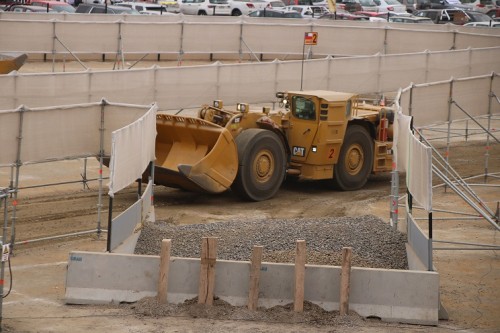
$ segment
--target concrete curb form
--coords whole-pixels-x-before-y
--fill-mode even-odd
[[[352,268],[350,294],[350,309],[365,317],[374,316],[386,321],[428,325],[438,325],[439,295],[439,276],[437,272],[375,269],[368,268]],[[156,296],[160,262],[159,256],[154,256],[74,251],[70,253],[67,274],[65,300],[67,304],[100,304],[138,301],[143,297]],[[294,264],[262,263],[260,281],[259,306],[268,307],[287,304],[293,302],[294,286]],[[332,266],[306,265],[305,282],[305,299],[320,306],[328,311],[339,310],[340,267]],[[216,276],[215,295],[235,306],[245,306],[248,301],[248,291],[250,271],[250,262],[241,261],[216,260]],[[200,266],[200,259],[171,257],[170,264],[167,301],[171,303],[180,303],[197,296]]]

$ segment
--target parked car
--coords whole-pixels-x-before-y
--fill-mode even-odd
[[[325,8],[327,7],[319,6],[310,6],[292,5],[294,6],[289,6],[285,7],[285,11],[293,11],[297,12],[304,18],[318,18],[324,14],[328,13],[329,11]]]
[[[417,0],[417,9],[451,9],[455,9],[472,10],[472,6],[470,5],[465,5],[460,2],[460,0]]]
[[[487,12],[486,11],[486,16],[487,15],[493,19],[497,19],[500,18],[500,7],[494,9],[492,9]]]
[[[182,0],[179,5],[180,13],[188,15],[231,15],[231,8],[227,0]]]
[[[377,4],[378,10],[378,12],[391,12],[402,13],[406,13],[406,6],[402,4],[397,0],[375,0],[373,1]]]
[[[261,10],[267,7],[268,5],[267,1],[261,0],[228,0],[228,2],[231,8],[231,15],[234,16],[248,15],[251,11]]]
[[[301,14],[297,12],[280,10],[278,9],[272,9],[264,8],[266,9],[254,11],[248,14],[249,17],[263,17],[282,18],[302,18]]]
[[[75,12],[75,8],[69,4],[65,2],[60,1],[44,0],[31,0],[31,5],[33,6],[37,6],[47,8],[47,7],[57,12],[68,13],[73,13]]]
[[[326,0],[282,0],[285,4],[286,6],[297,5],[302,5],[306,6],[308,5],[319,6],[323,6],[327,7],[327,5],[328,5]]]
[[[487,28],[491,27],[500,28],[500,22],[492,21],[488,22],[471,22],[464,24],[464,26],[483,27]]]
[[[407,16],[402,16],[398,15],[396,16],[391,16],[388,18],[389,22],[400,23],[406,23],[425,24],[434,24],[434,23],[431,19],[427,17]]]
[[[406,7],[406,11],[409,13],[412,13],[417,10],[417,0],[397,0]]]
[[[431,19],[434,23],[441,24],[450,23],[460,25],[471,22],[487,22],[492,21],[490,17],[483,13],[477,12],[458,9],[430,9],[426,10],[421,10],[414,13],[415,16],[423,17],[427,17]]]
[[[338,10],[334,13],[329,13],[322,15],[319,19],[341,20],[346,20],[365,21],[369,21],[369,17],[365,15],[360,15],[352,13],[349,12],[341,9],[336,9]]]
[[[123,14],[140,15],[140,13],[134,9],[113,5],[94,4],[90,4],[80,3],[76,9],[76,13],[80,13],[103,14]]]
[[[493,1],[494,0],[461,0],[462,4],[472,6],[472,10],[486,13],[488,11],[496,8],[496,6]]]
[[[267,6],[266,8],[282,10],[284,10],[284,9],[286,6],[284,2],[280,0],[263,0],[267,2]]]
[[[357,0],[340,0],[336,2],[336,4],[337,10],[341,9],[351,13],[359,11],[363,11],[363,9],[359,1]]]
[[[42,13],[47,13],[47,12],[51,13],[55,13],[57,12],[52,9],[44,7],[27,5],[19,5],[15,4],[9,6],[4,9],[4,11],[17,12],[21,12]]]
[[[179,4],[180,0],[179,1],[175,0],[163,0],[165,1],[160,1],[157,3],[165,7],[168,12],[176,13],[180,13]]]

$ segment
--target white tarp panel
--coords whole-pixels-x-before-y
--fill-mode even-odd
[[[341,55],[372,55],[383,51],[384,39],[385,33],[384,29],[353,27],[341,27],[327,27],[319,28],[313,27],[313,30],[318,31],[318,45],[313,47],[313,52],[318,54]]]
[[[17,159],[18,146],[19,142],[19,125],[21,117],[21,113],[16,111],[0,111],[0,139],[1,145],[0,162],[0,166],[14,165]]]
[[[476,76],[486,74],[490,72],[495,72],[500,73],[500,65],[499,56],[497,52],[496,53],[497,48],[486,48],[482,49],[471,49],[470,60],[470,76]],[[495,29],[499,31],[500,29]]]
[[[72,53],[116,53],[119,49],[119,44],[120,30],[124,23],[104,22],[61,22],[56,25],[56,35]],[[67,52],[58,42],[56,44],[59,50]],[[47,36],[48,37],[52,36],[52,32]]]
[[[304,33],[310,29],[310,28],[301,24],[299,25],[295,24],[286,26],[274,24],[246,24],[243,28],[242,40],[246,44],[242,45],[242,50],[245,52],[253,52],[259,54],[259,53],[282,54],[282,49],[287,49],[289,54],[302,54],[303,48]]]
[[[237,54],[240,47],[240,32],[239,25],[220,23],[213,23],[209,25],[205,24],[201,25],[196,23],[185,24],[183,28],[183,35],[182,48],[184,53],[215,53],[230,53]]]
[[[48,53],[52,51],[54,42],[53,35],[54,23],[43,21],[6,21],[0,20],[0,49],[2,52],[17,51],[21,52],[30,51],[34,53],[44,51]],[[36,14],[36,17],[40,17],[40,14]]]
[[[499,36],[483,35],[463,33],[456,33],[455,48],[458,49],[462,49],[472,47],[470,48],[487,47],[497,47],[499,44]],[[489,28],[485,30],[490,30]]]
[[[122,25],[122,31],[123,53],[141,53],[145,54],[150,53],[178,53],[181,48],[181,39],[178,37],[181,36],[182,28],[182,24],[164,24],[139,23],[137,24],[126,24]],[[154,33],[150,33],[153,26],[154,28]]]
[[[218,98],[218,65],[207,65],[205,66],[179,67],[173,68],[165,68],[157,69],[156,80],[155,85],[148,87],[156,92],[158,104],[161,109],[177,109],[195,107],[208,103],[213,100]],[[237,86],[237,83],[232,84]]]
[[[57,75],[48,73],[40,74],[20,75],[13,77],[16,88],[16,97],[18,101],[22,101],[22,104],[35,107],[41,106],[62,105],[85,103],[90,102],[89,95],[90,84],[89,81],[91,73],[58,73]],[[100,98],[93,101],[94,102],[100,101],[103,95],[101,94]]]
[[[112,104],[104,101],[99,103],[28,109],[24,107],[18,109],[0,112],[0,137],[2,144],[2,152],[0,156],[0,166],[12,165],[17,161],[19,152],[20,164],[66,159],[99,155],[100,147],[101,127],[104,127],[103,136],[103,146],[105,154],[111,154],[111,133],[116,130],[134,122],[143,117],[149,107],[118,104]],[[144,153],[135,157],[143,160],[154,154],[155,124],[152,132],[143,135],[148,141],[153,140],[153,149],[145,143],[141,150],[136,150],[134,154]],[[155,115],[146,118],[148,126],[155,122]],[[17,141],[20,136],[21,142]]]
[[[475,117],[488,114],[489,103],[488,102],[490,91],[491,78],[487,77],[482,77],[480,78],[472,78],[465,80],[454,80],[453,83],[452,97],[456,105],[454,104],[451,110],[451,121],[468,118],[467,113],[473,117]]]
[[[115,193],[126,187],[142,176],[142,175],[149,163],[155,159],[156,118],[157,105],[153,105],[148,112],[140,118],[124,127],[113,132],[112,137],[112,149],[110,165],[110,180],[108,185],[109,189],[108,193],[112,198]]]
[[[449,33],[437,31],[417,31],[399,30],[391,29],[387,31],[387,41],[386,54],[414,53],[424,51],[423,47],[427,50],[431,50],[435,51],[442,50],[444,51],[452,49],[453,43],[452,33]]]
[[[106,99],[111,100],[125,101],[131,104],[137,104],[146,105],[155,102],[155,88],[154,79],[156,70],[154,69],[132,69],[127,71],[126,79],[124,79],[121,71],[107,71],[90,73],[90,101],[98,101],[105,97]]]
[[[338,91],[361,93],[365,93],[376,92],[378,88],[379,75],[379,56],[375,57],[342,58],[332,59],[330,70],[330,89]]]
[[[220,65],[219,70],[219,97],[227,104],[234,104],[239,102],[258,101],[265,102],[274,99],[275,82],[277,63],[273,62],[271,63],[264,63],[260,66],[254,66],[250,64],[232,65]],[[239,82],[239,84],[234,84],[234,82]]]
[[[288,61],[278,63],[276,79],[276,87],[277,91],[296,90],[300,90],[301,72],[302,65],[302,61]]]
[[[395,87],[395,82],[402,82],[425,83],[426,60],[427,54],[419,53],[416,54],[408,54],[392,55],[384,57],[380,57],[380,81],[378,90],[383,92],[392,91],[400,87]]]
[[[449,81],[441,84],[423,85],[418,87],[418,89],[413,89],[411,114],[414,118],[414,127],[418,128],[418,127],[432,124],[441,123],[448,121],[448,114],[450,91]]]
[[[398,111],[395,118],[394,129],[394,150],[396,166],[395,170],[399,172],[406,172],[408,168],[408,156],[409,150],[410,130],[410,126],[412,117],[405,115]]]
[[[420,204],[428,211],[432,211],[432,149],[423,145],[413,134],[411,130],[411,123],[412,117],[410,117],[398,112],[396,119],[395,134],[394,143],[395,141],[396,170],[400,172],[406,172],[406,185],[415,200]]]
[[[452,76],[455,77],[465,77],[470,76],[470,67],[468,66],[470,57],[469,50],[457,50],[451,53],[451,56],[449,52],[439,52],[433,53],[431,57],[428,58],[427,73],[427,82],[433,82],[448,79]],[[488,74],[487,72],[482,74]]]
[[[415,200],[417,202],[428,212],[432,211],[432,148],[424,146],[410,131],[408,167],[406,174],[406,181],[407,187]]]

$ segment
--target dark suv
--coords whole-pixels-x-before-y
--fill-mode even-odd
[[[108,6],[101,4],[88,4],[80,3],[76,9],[76,13],[85,13],[98,14],[96,13],[105,14],[141,14],[134,9],[129,8],[121,6],[116,6],[108,5]]]

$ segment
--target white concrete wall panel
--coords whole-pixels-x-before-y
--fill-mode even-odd
[[[388,321],[434,325],[438,324],[438,299],[439,275],[435,272],[426,272],[359,268],[353,267],[351,275],[350,308],[362,316],[376,316]],[[65,301],[69,304],[102,304],[114,302],[132,302],[148,296],[156,296],[159,268],[159,257],[85,252],[74,251],[70,253],[67,276]],[[276,305],[284,305],[293,302],[294,264],[262,263],[260,281],[259,306],[270,307]],[[340,282],[340,267],[328,266],[306,265],[305,280],[305,299],[321,306],[327,311],[338,310]],[[214,294],[233,305],[243,306],[247,303],[250,262],[218,260],[216,264],[216,280]],[[172,257],[170,263],[167,301],[173,303],[179,303],[197,296],[200,266],[200,260],[192,258],[178,258]]]

